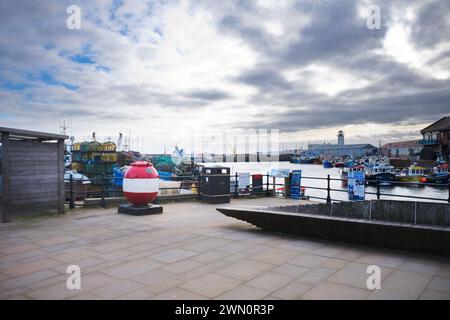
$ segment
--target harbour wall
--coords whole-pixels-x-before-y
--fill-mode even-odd
[[[425,202],[385,200],[369,200],[358,202],[348,202],[325,204],[325,203],[266,208],[269,210],[286,212],[315,214],[319,215],[371,220],[378,221],[428,225],[443,226],[450,227],[450,204]]]

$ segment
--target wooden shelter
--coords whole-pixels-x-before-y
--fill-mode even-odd
[[[1,156],[1,176],[0,211],[2,218],[2,222],[8,222],[11,213],[23,211],[36,211],[52,209],[57,209],[59,213],[64,213],[64,140],[70,137],[63,135],[39,132],[17,129],[0,127]]]

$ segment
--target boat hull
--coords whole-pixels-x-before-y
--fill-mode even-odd
[[[415,183],[422,182],[422,180],[426,177],[422,175],[419,176],[400,176],[396,179],[400,182],[406,182]]]
[[[295,158],[290,160],[290,163],[299,164],[315,164],[316,159],[312,158],[313,159],[297,159]]]
[[[449,175],[432,175],[434,176],[430,176],[426,177],[426,183],[429,183],[447,185],[449,182]]]
[[[337,162],[339,163],[335,163],[334,167],[338,168],[342,168],[345,167],[345,164],[341,162]]]
[[[378,174],[374,174],[366,176],[366,180],[369,184],[381,182],[379,183],[390,183],[396,181],[396,177],[395,174],[389,173],[376,173]]]

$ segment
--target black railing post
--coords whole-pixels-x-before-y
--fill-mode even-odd
[[[450,202],[450,177],[449,175],[448,188],[448,195],[449,193],[448,200],[447,200],[449,204]]]
[[[70,187],[69,185],[70,190],[70,194],[69,209],[74,209],[75,207],[74,200],[73,183],[73,176],[74,175],[70,174],[69,183],[70,181]]]
[[[327,178],[327,194],[326,203],[331,203],[330,184],[330,176],[328,173]]]
[[[102,208],[106,208],[105,193],[105,175],[103,172],[102,179],[102,191],[101,200],[101,204],[100,204]]]
[[[266,176],[266,196],[269,197],[269,173],[267,173]]]
[[[236,171],[235,176],[235,193],[234,197],[237,198],[238,198],[239,195],[238,190],[238,174]]]
[[[377,187],[376,196],[377,196],[377,200],[380,200],[381,196],[380,187],[380,180],[377,179],[377,184],[376,182]]]
[[[198,199],[201,200],[202,195],[201,191],[202,187],[202,173],[200,172],[198,176]]]

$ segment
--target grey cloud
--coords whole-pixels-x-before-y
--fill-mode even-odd
[[[239,74],[227,79],[234,85],[245,85],[257,88],[259,92],[247,100],[247,106],[262,106],[258,111],[254,111],[254,122],[243,125],[253,127],[272,127],[294,132],[305,129],[334,127],[349,124],[374,123],[415,123],[435,120],[450,111],[450,80],[438,80],[425,75],[382,54],[374,54],[372,50],[381,49],[383,40],[391,22],[391,11],[395,8],[406,8],[411,4],[419,6],[418,16],[411,22],[413,44],[420,48],[432,48],[449,40],[450,29],[448,15],[450,3],[444,0],[426,2],[402,0],[397,1],[373,0],[381,7],[383,30],[367,30],[365,20],[357,17],[357,1],[300,0],[291,9],[287,19],[283,16],[278,17],[280,23],[285,24],[287,35],[278,38],[266,31],[263,24],[267,18],[277,19],[277,14],[250,1],[230,1],[222,2],[205,0],[192,2],[189,8],[206,10],[210,13],[219,33],[238,40],[239,45],[250,48],[255,55],[254,66],[249,66]],[[78,33],[65,29],[66,7],[74,1],[67,1],[56,3],[48,1],[1,1],[0,6],[0,66],[21,74],[26,70],[46,69],[57,64],[65,75],[69,74],[57,52],[63,50],[77,52],[89,41],[101,51],[102,58],[108,57],[107,65],[119,64],[130,51],[127,42],[115,41],[120,38],[106,39],[106,32],[119,30],[107,26],[107,17],[96,17],[96,4],[81,2],[89,19],[97,18],[104,23],[101,28],[83,29]],[[150,87],[136,84],[125,85],[90,77],[88,83],[79,75],[80,93],[76,96],[64,93],[34,92],[35,101],[20,100],[17,96],[2,99],[12,102],[16,112],[25,117],[25,106],[33,114],[48,118],[65,116],[95,118],[100,110],[104,110],[104,119],[116,119],[122,116],[121,112],[112,114],[107,111],[107,104],[123,105],[123,110],[158,107],[180,110],[205,107],[217,101],[229,99],[231,104],[236,103],[232,91],[225,88],[192,90],[179,92],[175,89]],[[310,81],[311,75],[304,71],[296,81],[285,79],[283,72],[308,67],[313,64],[326,66],[333,70],[345,72],[359,78],[367,78],[372,82],[367,88],[347,90],[331,97],[316,91]],[[449,66],[450,50],[427,62],[439,66]],[[41,105],[59,95],[62,107]],[[311,17],[309,22],[297,27],[295,15]],[[137,50],[143,61],[154,50],[145,47]],[[126,27],[133,20],[121,15],[119,26]],[[236,112],[236,121],[229,126],[239,126],[239,113],[247,110],[245,105]],[[138,26],[146,18],[146,12],[135,21]],[[54,50],[43,49],[47,45],[55,45]],[[71,69],[72,74],[83,73]]]
[[[175,92],[166,92],[161,89],[148,87],[142,84],[143,85],[119,85],[111,87],[111,91],[117,95],[117,100],[131,106],[136,105],[142,105],[140,106],[151,105],[167,108],[197,108],[206,106],[213,100],[218,100],[221,94],[224,99],[226,94],[218,91],[200,91],[194,92],[188,95],[179,94]]]
[[[428,48],[433,47],[445,41],[450,41],[450,2],[443,0],[436,0],[423,4],[419,9],[418,15],[412,25],[412,31],[414,43],[421,48]]]
[[[369,99],[357,100],[349,100],[334,98],[324,99],[314,105],[310,106],[305,110],[296,110],[292,108],[276,113],[271,114],[270,119],[259,123],[255,126],[274,128],[278,128],[283,130],[292,132],[309,129],[325,128],[355,124],[371,123],[386,124],[399,124],[409,122],[410,124],[419,122],[432,121],[443,116],[448,115],[450,108],[450,91],[421,94],[400,95],[393,97],[381,97]],[[254,124],[249,124],[249,127],[254,127]]]
[[[231,98],[231,97],[227,92],[220,90],[195,90],[193,91],[185,94],[185,96],[194,99],[204,100],[208,101],[212,101],[223,100]]]
[[[393,6],[405,7],[411,4],[406,1],[400,1],[395,4],[385,1],[377,1],[381,8],[385,25],[382,30],[368,30],[365,19],[357,19],[357,1],[301,1],[297,3],[296,10],[313,16],[312,22],[298,32],[301,37],[285,46],[274,49],[268,47],[264,52],[260,51],[260,62],[253,69],[245,71],[232,80],[257,87],[261,90],[249,100],[249,104],[272,105],[276,111],[268,117],[263,114],[255,121],[256,126],[269,126],[289,131],[295,131],[341,125],[367,123],[401,123],[427,120],[432,121],[450,111],[450,81],[435,79],[418,72],[384,55],[371,53],[372,49],[380,49],[391,17],[389,9]],[[282,71],[297,68],[307,67],[312,64],[324,64],[334,70],[342,71],[364,79],[370,79],[371,85],[362,89],[353,89],[342,92],[333,98],[315,91],[308,81],[309,77],[307,72],[303,71],[301,79],[289,81],[282,76]],[[235,23],[232,27],[236,33],[246,40],[255,48],[261,48],[271,39],[261,31],[250,32],[239,23]],[[445,54],[432,62],[437,63],[449,57]],[[431,22],[426,22],[423,27],[424,32]],[[433,11],[440,7],[435,4]],[[423,13],[432,9],[422,9]],[[252,128],[255,124],[247,124]],[[442,0],[440,6],[442,10]]]
[[[311,62],[345,57],[363,52],[374,48],[381,47],[381,41],[385,34],[385,29],[377,30],[371,30],[367,28],[365,19],[357,18],[357,1],[317,1],[309,2],[298,4],[298,10],[312,15],[314,18],[311,23],[300,31],[300,39],[296,42],[292,44],[283,52],[279,56],[280,63],[285,63],[299,65],[304,65]]]
[[[292,85],[278,72],[272,69],[266,69],[259,67],[255,68],[255,69],[243,72],[239,76],[231,81],[235,80],[242,83],[260,88],[262,90],[282,90],[291,89]]]

